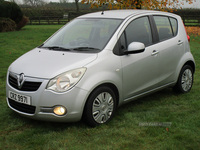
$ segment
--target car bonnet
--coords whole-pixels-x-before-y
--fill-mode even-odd
[[[37,78],[44,78],[49,79],[54,77],[60,74],[73,69],[80,68],[93,61],[97,58],[97,53],[84,53],[68,52],[56,51],[46,50],[37,48],[35,49],[30,51],[23,55],[11,64],[8,71],[18,74],[24,73],[25,77],[26,76]]]

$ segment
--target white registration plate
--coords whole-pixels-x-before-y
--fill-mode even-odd
[[[14,92],[9,91],[9,98],[18,102],[21,103],[29,105],[31,105],[31,97],[30,96],[26,96],[24,95],[18,94]]]

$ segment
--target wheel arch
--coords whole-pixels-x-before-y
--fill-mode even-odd
[[[178,80],[179,75],[182,68],[186,65],[188,65],[192,67],[193,71],[194,74],[195,70],[195,61],[191,53],[189,52],[188,52],[184,54],[181,58],[177,66],[175,76],[175,83],[174,81],[175,85]]]
[[[180,64],[176,73],[176,80],[175,85],[177,83],[178,79],[180,73],[182,68],[186,65],[188,65],[192,67],[193,71],[194,74],[195,70],[195,65],[194,61],[190,60],[187,61],[183,64],[181,66]]]
[[[192,67],[193,71],[194,74],[195,70],[195,63],[192,61],[190,60],[186,62],[182,67],[186,65],[188,65]]]
[[[110,83],[104,83],[102,84],[101,84],[94,88],[90,93],[87,98],[88,99],[91,95],[93,92],[94,91],[100,87],[102,86],[106,86],[112,89],[115,94],[117,102],[117,106],[116,104],[117,107],[119,103],[119,93],[118,89],[114,84]],[[87,103],[87,100],[86,101]],[[85,107],[85,106],[84,105],[84,107]]]
[[[117,108],[119,104],[120,95],[119,97],[119,90],[118,89],[114,84],[110,83],[104,83],[102,84],[101,84],[96,87],[91,91],[86,100],[84,106],[83,110],[82,117],[83,118],[85,110],[86,105],[89,98],[93,92],[97,89],[102,86],[105,86],[111,88],[115,94],[117,103],[116,106]]]
[[[174,87],[173,88],[174,91],[180,93],[187,93],[191,90],[193,82],[193,76],[195,67],[193,62],[189,62],[189,61],[185,63],[181,69],[181,71],[180,71],[178,79]],[[189,71],[185,72],[187,71],[185,70],[190,70],[190,73]],[[183,76],[187,76],[186,78]],[[192,73],[192,77],[191,75]]]

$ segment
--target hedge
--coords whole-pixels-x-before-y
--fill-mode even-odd
[[[16,23],[12,20],[9,18],[0,18],[0,32],[14,31],[16,27]]]
[[[16,3],[4,1],[5,2],[0,2],[0,17],[5,18],[9,18],[13,20],[13,22],[14,20],[16,24],[20,22],[22,20],[23,16],[23,14],[20,8]]]

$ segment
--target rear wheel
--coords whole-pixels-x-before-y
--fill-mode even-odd
[[[89,98],[88,99],[86,105],[85,104],[84,117],[85,119],[87,124],[93,127],[97,126],[98,125],[106,123],[110,120],[111,120],[115,112],[116,108],[116,97],[114,92],[109,87],[103,86],[102,86],[93,91]]]
[[[181,72],[180,72],[178,80],[175,86],[173,87],[174,91],[181,93],[186,93],[190,91],[192,87],[193,83],[193,70],[191,66],[187,65],[185,65],[181,70]]]

